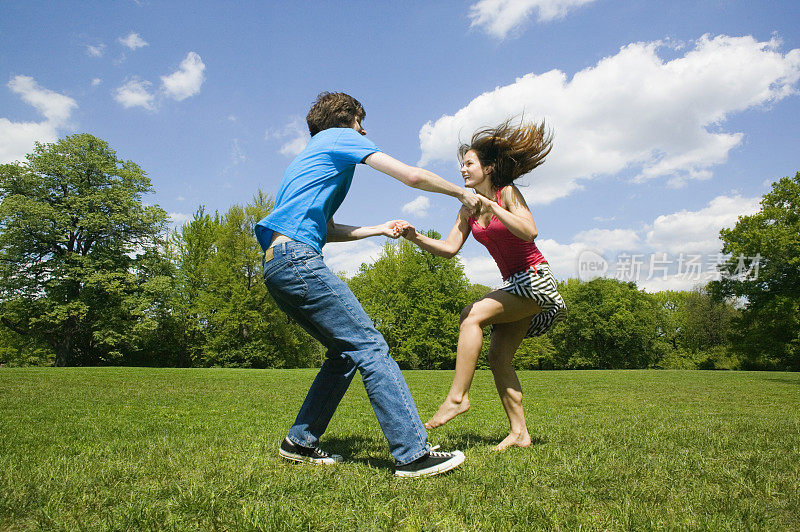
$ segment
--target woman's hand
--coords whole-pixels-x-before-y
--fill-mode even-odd
[[[392,220],[378,226],[377,226],[379,230],[381,235],[386,236],[393,239],[397,239],[404,234],[405,227],[409,226],[408,222],[401,220]]]
[[[406,239],[410,240],[417,234],[415,227],[408,222],[400,219],[399,223],[399,227],[401,231],[401,235]]]
[[[403,236],[404,238],[411,239],[416,233],[415,229],[408,221],[402,220],[395,220],[390,223],[394,223],[399,236]]]
[[[480,213],[482,204],[480,200],[481,196],[477,194],[465,189],[463,193],[459,198],[463,205],[471,212],[473,216],[478,216]]]
[[[475,195],[479,198],[480,202],[480,210],[479,214],[486,212],[494,212],[495,207],[498,207],[497,203],[486,197],[479,194]]]

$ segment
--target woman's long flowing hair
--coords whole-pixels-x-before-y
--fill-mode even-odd
[[[544,122],[514,125],[512,118],[495,127],[482,129],[474,133],[469,144],[462,144],[459,149],[459,161],[470,150],[474,150],[483,168],[492,167],[491,180],[493,187],[498,190],[542,164],[552,148],[553,135]]]

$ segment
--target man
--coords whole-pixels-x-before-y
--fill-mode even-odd
[[[312,137],[305,149],[289,165],[282,180],[272,213],[256,224],[255,233],[265,253],[264,280],[277,305],[327,348],[326,359],[311,387],[294,423],[279,450],[280,456],[293,461],[329,464],[341,461],[341,456],[328,454],[319,448],[319,441],[357,370],[361,372],[366,391],[395,460],[395,475],[407,477],[435,475],[459,466],[465,460],[462,452],[437,452],[431,447],[406,383],[395,361],[389,356],[387,344],[346,284],[326,267],[321,257],[321,247],[328,241],[345,241],[380,235],[398,237],[402,228],[393,221],[374,227],[348,226],[334,223],[333,216],[348,192],[356,164],[364,163],[414,188],[454,196],[469,208],[478,211],[480,202],[474,194],[425,170],[407,165],[383,153],[368,139],[361,124],[366,114],[360,103],[348,94],[322,92],[306,116]]]

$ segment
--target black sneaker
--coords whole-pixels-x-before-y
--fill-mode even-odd
[[[407,464],[401,465],[395,467],[395,475],[401,477],[416,477],[431,476],[443,473],[456,468],[464,462],[465,458],[464,454],[460,451],[446,452],[439,452],[432,450],[426,455],[421,457],[414,461]]]
[[[279,450],[279,455],[287,460],[297,462],[307,462],[319,464],[334,464],[343,460],[342,455],[329,454],[317,447],[305,447],[295,444],[287,438],[281,443]]]

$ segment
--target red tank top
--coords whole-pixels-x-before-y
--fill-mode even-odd
[[[546,261],[534,242],[528,242],[514,235],[505,226],[496,216],[493,215],[487,227],[482,227],[474,217],[470,217],[468,221],[472,233],[477,241],[485,246],[497,264],[504,280],[514,274]],[[496,202],[501,205],[501,189],[497,191]]]

